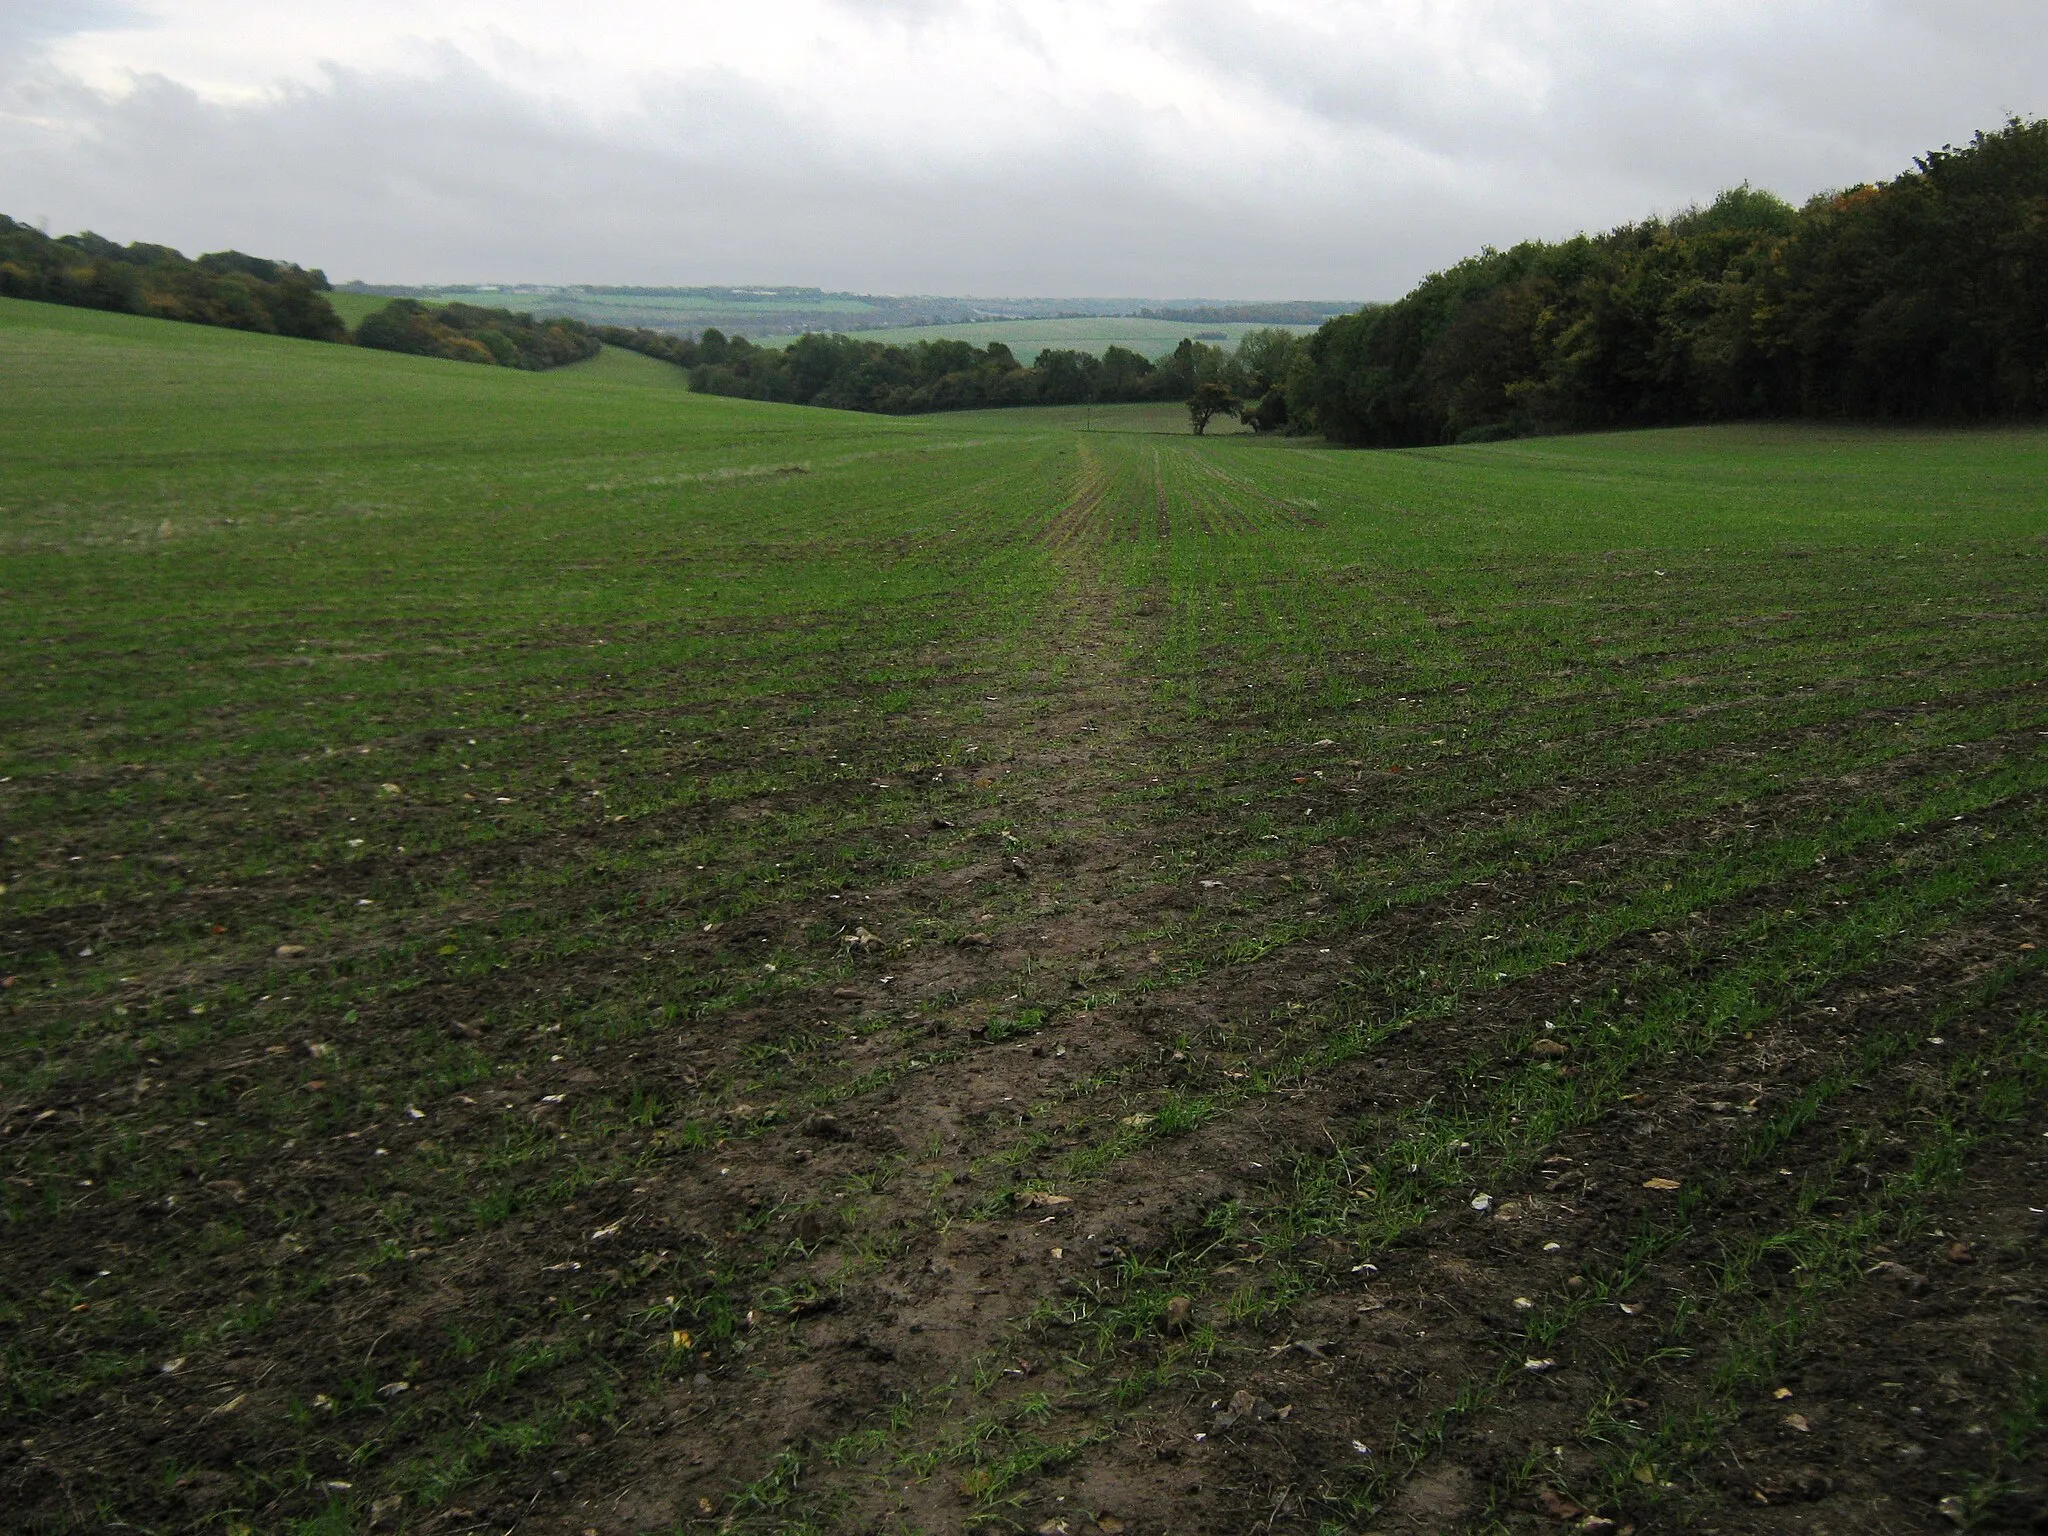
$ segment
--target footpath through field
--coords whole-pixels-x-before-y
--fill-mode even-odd
[[[1924,1132],[1925,1075],[1864,1080],[1922,1046],[1929,1017],[2014,1091],[2041,1069],[2041,989],[2007,875],[2040,873],[2038,702],[2023,674],[1970,699],[1990,732],[1934,761],[1879,749],[1891,720],[1804,718],[1752,691],[1689,717],[1742,710],[1750,720],[1644,746],[1634,689],[1584,701],[1576,773],[1481,770],[1440,798],[1385,791],[1446,763],[1366,761],[1306,719],[1220,741],[1207,732],[1301,577],[1273,540],[1322,525],[1322,506],[1184,444],[1079,440],[1073,492],[1037,538],[1060,574],[1040,629],[978,731],[984,858],[865,895],[862,927],[880,946],[858,1000],[919,1000],[894,1063],[814,1061],[780,1078],[780,1120],[718,1157],[765,1238],[751,1259],[785,1309],[750,1319],[744,1382],[698,1384],[718,1445],[782,1447],[736,1506],[771,1527],[950,1529],[955,1521],[1222,1531],[1357,1519],[1414,1530],[1654,1495],[1739,1421],[1730,1390],[1784,1390],[1751,1341],[1815,1325],[1834,1288],[1926,1221],[1927,1159],[1962,1155],[1982,1131]],[[1460,736],[1509,737],[1533,702],[1477,669],[1450,688]],[[695,1416],[631,1459],[643,1523],[671,1506],[684,1445],[712,1471]],[[1931,830],[1953,804],[2019,840],[1986,864]],[[925,909],[966,927],[946,949],[898,959],[887,940]],[[1810,1498],[1816,1474],[1798,1460],[1730,1496]],[[1754,1380],[1709,1354],[1686,1370],[1703,1316]],[[1685,1448],[1621,1402],[1656,1390]],[[693,1191],[649,1217],[659,1227],[704,1225]],[[1530,1463],[1536,1441],[1577,1442],[1585,1465]],[[1804,755],[1800,780],[1744,769],[1764,753]],[[1215,639],[1186,632],[1188,607],[1223,607]],[[1843,1151],[1894,1144],[1895,1180]],[[1788,1296],[1775,1254],[1810,1251]]]

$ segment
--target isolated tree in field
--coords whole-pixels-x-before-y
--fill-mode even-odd
[[[1207,380],[1198,384],[1187,402],[1192,430],[1195,435],[1203,435],[1210,421],[1219,414],[1236,418],[1244,403],[1219,381]]]

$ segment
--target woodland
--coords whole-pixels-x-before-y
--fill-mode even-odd
[[[1340,445],[1393,447],[1494,440],[1539,434],[1736,420],[1809,419],[1964,421],[2038,416],[2048,404],[2048,121],[2015,118],[1961,146],[1930,151],[1893,180],[1818,194],[1801,206],[1746,183],[1686,211],[1575,238],[1488,249],[1426,278],[1402,298],[1329,319],[1306,338],[1272,326],[1227,349],[1190,337],[1156,360],[1116,345],[1101,354],[1051,347],[1023,367],[1007,345],[944,338],[901,345],[817,332],[777,347],[709,328],[693,335],[401,297],[362,319],[352,336],[328,300],[324,273],[228,250],[191,259],[164,245],[118,244],[90,232],[55,238],[0,216],[0,294],[532,371],[585,360],[607,343],[680,366],[698,393],[893,415],[1010,406],[1189,400],[1195,431],[1216,414],[1240,415],[1256,429],[1318,434]]]

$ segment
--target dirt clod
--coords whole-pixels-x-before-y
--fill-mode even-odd
[[[1287,1410],[1280,1407],[1246,1389],[1239,1389],[1234,1393],[1227,1406],[1217,1413],[1212,1423],[1212,1432],[1222,1432],[1244,1423],[1262,1423],[1287,1417]]]
[[[842,1227],[843,1223],[832,1214],[817,1209],[798,1214],[789,1224],[791,1235],[807,1246],[813,1246],[826,1240]]]
[[[1753,1493],[1758,1502],[1768,1504],[1817,1501],[1826,1497],[1833,1491],[1834,1484],[1830,1478],[1812,1466],[1802,1466],[1766,1479],[1756,1486]]]
[[[1885,1259],[1868,1272],[1874,1276],[1890,1280],[1912,1294],[1918,1294],[1926,1290],[1928,1283],[1926,1277],[1895,1261]]]
[[[1584,1509],[1569,1498],[1549,1488],[1539,1488],[1534,1495],[1534,1505],[1538,1512],[1558,1520],[1574,1520],[1585,1514]]]

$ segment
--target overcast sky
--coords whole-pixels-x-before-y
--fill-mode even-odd
[[[853,0],[580,0],[353,0],[316,6],[227,0],[0,0],[0,213],[197,251],[232,246],[324,267],[336,280],[802,284],[886,293],[1384,298],[1483,244],[1568,234],[1683,206],[1745,179],[1792,197],[1898,173],[1916,154],[2017,114],[2048,114],[2048,0]]]

